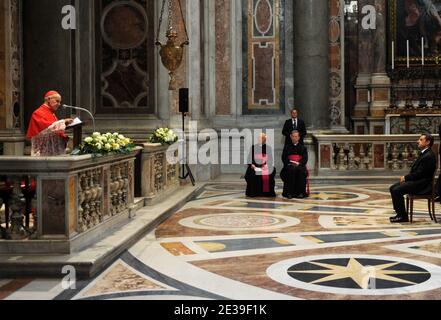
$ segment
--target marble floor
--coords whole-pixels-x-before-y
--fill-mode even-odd
[[[95,299],[188,300],[221,299],[259,300],[336,299],[441,299],[441,225],[430,220],[425,202],[417,202],[414,223],[390,225],[389,218],[392,214],[388,185],[369,185],[315,186],[310,198],[301,200],[285,200],[280,195],[282,187],[278,184],[277,199],[245,199],[243,183],[222,182],[207,184],[195,200],[189,203],[118,258],[115,262],[95,279],[75,282],[75,288],[66,288],[66,283],[56,279],[0,279],[0,299]]]

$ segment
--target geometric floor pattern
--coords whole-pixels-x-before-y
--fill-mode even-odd
[[[47,299],[122,300],[127,299],[164,300],[239,299],[243,300],[328,299],[441,299],[441,225],[430,220],[425,202],[417,202],[415,206],[414,223],[390,224],[389,217],[393,215],[388,185],[372,185],[318,186],[313,188],[310,199],[288,200],[281,197],[280,185],[275,199],[251,199],[244,197],[244,183],[213,183],[205,186],[197,198],[190,202],[152,232],[119,257],[115,263],[94,279],[77,283],[76,289],[63,289],[58,281],[41,279],[29,280],[0,280],[0,299]]]

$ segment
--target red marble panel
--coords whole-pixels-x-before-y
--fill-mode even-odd
[[[330,57],[330,61],[331,69],[340,69],[341,67],[341,50],[339,45],[331,45],[330,48],[330,54],[329,52]]]
[[[215,3],[215,19],[216,41],[216,115],[229,115],[231,112],[231,98],[230,100],[231,93],[230,82],[231,74],[231,40],[230,32],[231,6],[231,1],[227,0],[217,0]]]
[[[42,209],[41,213],[42,217],[42,235],[66,235],[66,196],[65,194],[66,182],[63,178],[59,180],[42,180]]]
[[[374,101],[389,101],[389,89],[375,89],[373,93]]]
[[[132,48],[139,45],[146,36],[147,28],[146,20],[141,12],[134,6],[126,4],[121,4],[121,5],[113,7],[107,14],[103,23],[103,28],[105,35],[109,38],[108,41],[120,48]]]
[[[6,115],[5,98],[3,93],[6,92],[5,81],[5,36],[4,38],[5,32],[5,28],[3,27],[0,30],[0,129],[6,129],[6,120],[5,122]],[[0,26],[4,26],[5,26],[4,17],[5,17],[4,10],[5,6],[0,6]]]
[[[363,126],[357,126],[356,133],[356,134],[363,135],[365,134],[365,127]]]
[[[110,214],[110,200],[109,196],[110,190],[110,168],[103,169],[103,215],[106,216]]]
[[[320,167],[323,168],[330,169],[331,167],[331,159],[332,149],[330,145],[321,145],[320,148]]]
[[[273,18],[271,4],[268,0],[258,0],[256,4],[255,10],[255,22],[258,33],[258,34],[254,36],[265,36],[271,28],[273,22]]]
[[[374,134],[376,135],[380,135],[384,134],[384,126],[380,125],[382,126],[374,126]]]
[[[330,21],[329,26],[329,33],[330,41],[332,42],[336,42],[339,40],[341,31],[339,22],[336,20],[334,19]]]
[[[128,167],[128,181],[129,179],[128,186],[128,202],[129,204],[134,203],[134,169],[133,162],[129,162]]]
[[[265,47],[257,43],[253,45],[253,55],[255,68],[254,71],[254,81],[253,100],[253,104],[261,105],[270,104],[275,104],[275,89],[271,80],[274,76],[274,57],[275,59],[274,50],[274,43],[267,43]],[[260,101],[265,99],[267,103]]]
[[[340,6],[340,2],[337,0],[330,0],[329,2],[330,16],[337,16],[339,14]]]
[[[385,160],[384,145],[382,144],[378,144],[374,145],[374,168],[384,168],[385,166]]]
[[[76,178],[74,176],[70,176],[72,177],[69,177],[69,236],[77,232],[77,212],[76,210],[77,206],[76,201],[75,182]]]

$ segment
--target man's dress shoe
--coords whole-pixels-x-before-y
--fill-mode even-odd
[[[395,217],[390,219],[391,223],[404,223],[409,222],[409,221],[408,217],[404,216],[405,217],[398,216],[400,217]]]

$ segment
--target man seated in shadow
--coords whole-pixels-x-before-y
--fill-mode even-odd
[[[308,153],[306,147],[300,142],[301,138],[300,132],[295,130],[290,134],[291,142],[285,146],[282,156],[282,160],[284,164],[284,167],[281,173],[281,178],[284,182],[283,197],[290,199],[295,198],[303,198],[308,196],[306,188],[307,184],[307,174],[308,176],[306,165],[308,161]]]
[[[394,209],[397,215],[389,219],[393,223],[403,223],[409,221],[408,215],[405,208],[404,195],[408,194],[425,195],[432,193],[432,182],[436,167],[436,157],[432,149],[434,142],[434,138],[430,134],[426,133],[419,138],[418,145],[419,149],[422,150],[419,156],[414,163],[409,174],[400,178],[400,182],[390,187],[390,191],[392,198]]]
[[[440,202],[441,202],[441,172],[440,174],[437,181],[436,190],[437,197],[436,197],[435,201]],[[439,160],[441,164],[441,145],[438,146],[438,150]],[[441,123],[438,128],[438,132],[441,142]]]
[[[253,146],[249,154],[248,167],[245,177],[247,183],[246,196],[249,197],[276,197],[275,188],[275,180],[276,170],[274,167],[273,152],[271,147],[266,144],[267,137],[266,134],[262,133],[259,138],[259,143]]]

